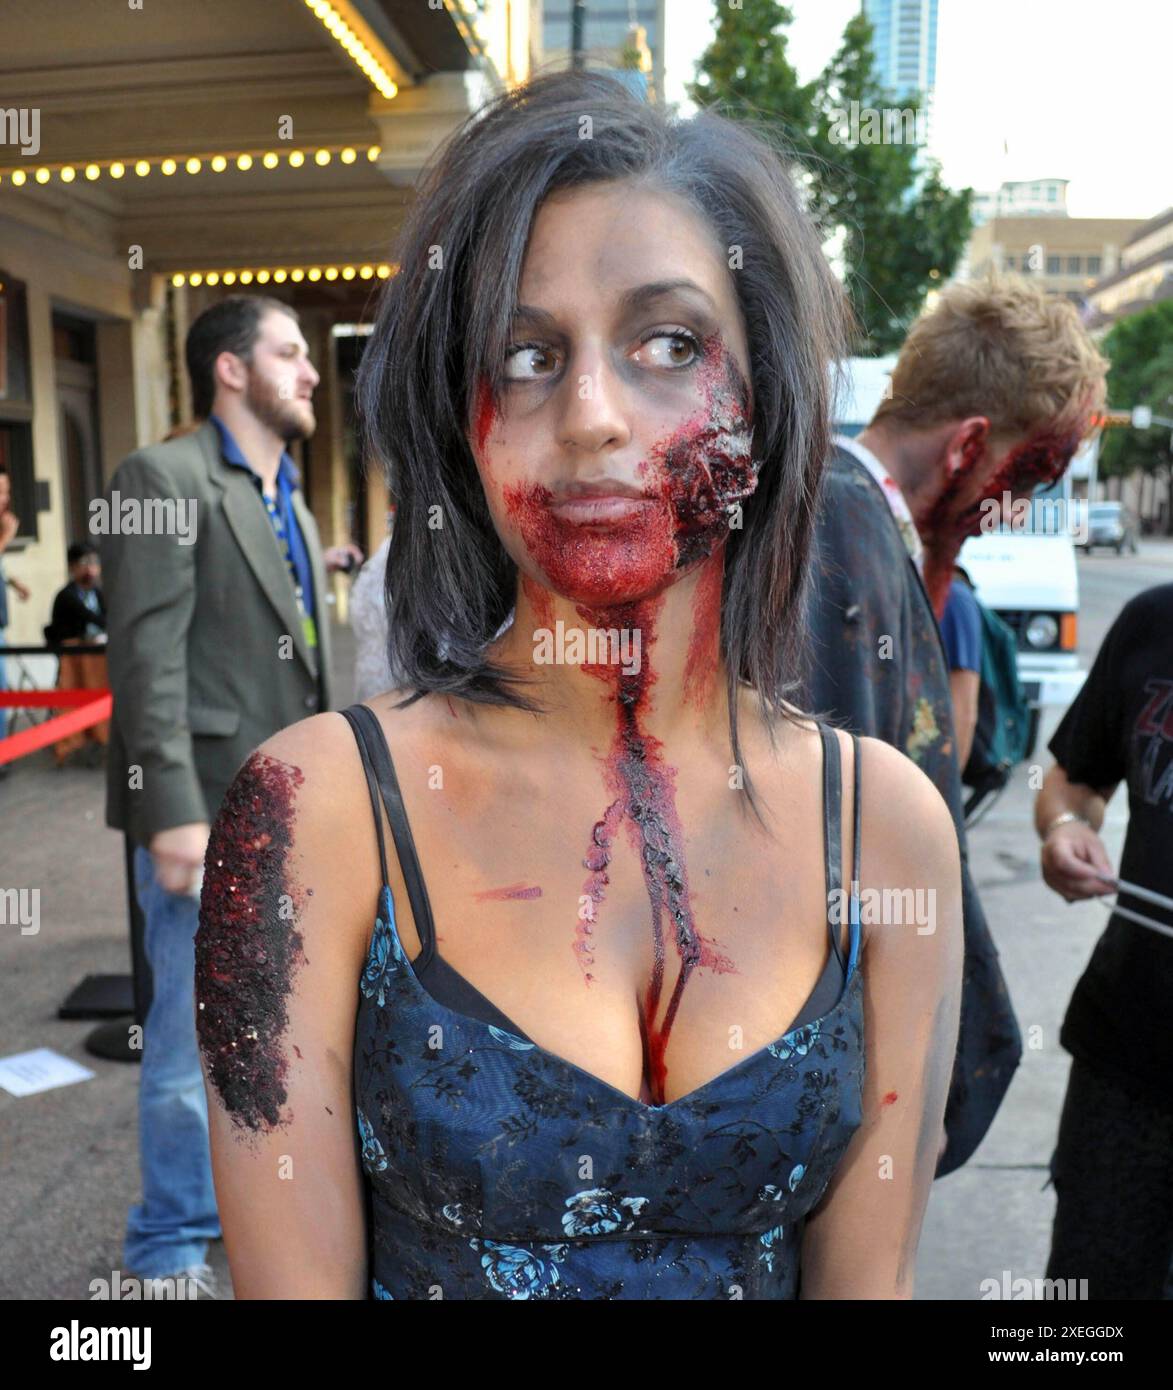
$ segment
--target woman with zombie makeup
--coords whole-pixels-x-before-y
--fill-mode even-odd
[[[198,950],[198,1008],[222,1226],[238,1295],[384,1298],[909,1298],[919,1231],[936,1159],[957,1030],[961,958],[958,851],[948,812],[927,779],[891,747],[834,732],[791,705],[805,564],[828,427],[830,372],[844,329],[840,295],[783,161],[759,135],[710,113],[679,122],[600,75],[546,77],[494,101],[442,149],[408,216],[358,382],[369,452],[386,467],[399,506],[387,569],[390,659],[403,687],[281,731],[242,766],[211,835]]]

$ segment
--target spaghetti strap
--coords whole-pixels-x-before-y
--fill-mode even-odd
[[[351,724],[356,736],[371,792],[379,841],[383,886],[390,889],[381,817],[374,796],[374,784],[377,783],[385,807],[422,950],[413,965],[418,974],[426,968],[435,952],[436,941],[432,913],[413,838],[387,741],[377,718],[367,705],[355,704],[341,711]]]
[[[841,872],[842,850],[841,820],[842,784],[840,752],[837,734],[821,722],[818,726],[822,741],[823,753],[823,834],[828,931],[833,954],[844,974],[846,970],[837,929],[839,914],[832,910],[841,893]]]
[[[857,963],[860,947],[860,875],[861,853],[861,747],[859,737],[852,732],[853,754],[853,862],[850,907],[850,921],[851,927],[847,973],[849,978]]]
[[[367,749],[363,729],[360,723],[349,708],[341,711],[342,716],[350,723],[358,744],[360,756],[368,787],[375,824],[383,886],[387,886],[389,877],[384,835],[372,762]]]

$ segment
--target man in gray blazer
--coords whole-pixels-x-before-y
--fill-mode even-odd
[[[145,945],[153,976],[153,998],[144,1031],[139,1111],[143,1202],[131,1209],[123,1259],[125,1271],[140,1278],[187,1277],[203,1293],[216,1296],[206,1258],[207,1242],[220,1234],[210,1165],[206,1105],[194,1025],[194,945],[204,856],[213,819],[240,763],[278,729],[332,706],[326,573],[363,556],[350,544],[324,551],[285,444],[315,431],[312,393],[319,380],[293,310],[277,301],[238,294],[215,303],[192,324],[185,346],[195,412],[205,422],[186,436],[142,449],[120,464],[102,501],[91,505],[91,529],[99,534],[109,620],[109,677],[114,699],[107,773],[107,823],[133,840],[136,890],[145,917]]]

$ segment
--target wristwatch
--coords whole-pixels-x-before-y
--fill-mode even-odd
[[[1040,837],[1044,843],[1054,829],[1064,824],[1071,823],[1078,823],[1090,826],[1090,821],[1085,817],[1073,812],[1067,811],[1057,816],[1048,823]]]

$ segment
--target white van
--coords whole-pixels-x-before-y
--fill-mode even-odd
[[[957,559],[974,583],[978,598],[1013,628],[1017,636],[1019,674],[1032,705],[1036,709],[1050,706],[1067,707],[1087,678],[1078,658],[1079,583],[1076,562],[1076,530],[1087,520],[1072,501],[1072,478],[1095,468],[1098,438],[1081,447],[1064,475],[1054,486],[1036,491],[1029,506],[1001,529],[966,540]]]
[[[1066,706],[1075,696],[1086,677],[1078,662],[1078,578],[1073,541],[1069,535],[1037,534],[1013,529],[967,539],[957,560],[973,581],[978,599],[1012,627],[1018,640],[1018,673],[1033,706]]]

